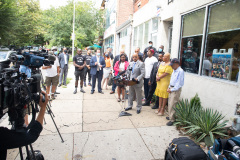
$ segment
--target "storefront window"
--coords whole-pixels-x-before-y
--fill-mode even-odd
[[[198,74],[199,70],[200,58],[202,42],[203,34],[203,28],[205,13],[205,8],[204,8],[183,16],[183,26],[182,33],[181,46],[180,55],[181,65],[184,71],[192,73]]]
[[[137,29],[139,28],[135,27],[134,30],[134,46],[137,46]]]
[[[141,47],[142,47],[143,41],[143,25],[142,23],[139,27],[139,31],[138,42],[138,46]]]
[[[152,31],[157,31],[158,29],[158,18],[153,18],[152,21]]]
[[[240,42],[240,11],[239,13],[240,5],[240,0],[229,0],[214,5],[209,7],[209,20],[207,38],[206,50],[203,62],[202,74],[206,76],[233,81],[238,81],[239,70],[240,58],[240,50],[239,46]]]
[[[148,46],[148,42],[149,38],[148,40],[149,32],[149,21],[145,23],[145,27],[144,38],[144,46],[147,47]]]

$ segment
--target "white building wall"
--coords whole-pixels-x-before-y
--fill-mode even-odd
[[[159,23],[158,38],[157,46],[164,44],[166,53],[168,50],[168,44],[169,42],[167,30],[168,27],[166,21],[173,20],[172,46],[171,51],[171,58],[178,58],[179,52],[179,48],[181,29],[181,15],[186,13],[195,9],[204,7],[205,5],[214,2],[218,2],[215,0],[178,0],[174,1],[168,5],[168,1],[162,0],[152,0],[138,11],[134,13],[133,20],[133,28],[149,20],[157,15],[157,6],[161,8]],[[196,92],[198,94],[204,107],[212,108],[216,110],[221,111],[226,117],[228,120],[234,114],[237,101],[240,102],[240,83],[226,81],[202,76],[189,73],[185,73],[185,84],[182,91],[181,98],[187,98],[189,99],[195,96]],[[134,41],[134,31],[133,34],[132,45]]]

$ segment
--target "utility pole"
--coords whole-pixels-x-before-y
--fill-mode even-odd
[[[72,59],[74,56],[74,47],[75,33],[75,0],[73,1],[74,5],[73,16],[73,26],[72,39]]]

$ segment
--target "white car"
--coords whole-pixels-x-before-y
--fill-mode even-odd
[[[10,63],[10,59],[9,59],[11,55],[16,54],[18,53],[15,51],[13,51],[5,49],[3,50],[4,49],[0,49],[0,70],[2,70],[4,68],[8,68]]]

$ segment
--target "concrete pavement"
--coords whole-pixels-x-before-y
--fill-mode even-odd
[[[71,66],[68,74],[72,79],[67,88],[58,88],[58,90],[61,94],[51,103],[52,107],[51,108],[55,116],[54,120],[55,120],[64,140],[63,144],[49,115],[47,113],[45,116],[47,124],[43,126],[44,128],[38,140],[33,144],[33,148],[42,152],[46,160],[86,160],[150,160],[163,159],[166,148],[173,138],[179,137],[179,133],[174,126],[170,127],[166,126],[167,121],[165,117],[157,116],[150,107],[143,107],[141,114],[136,114],[136,103],[134,102],[134,109],[128,112],[133,115],[128,117],[118,117],[119,114],[123,109],[125,103],[117,102],[117,95],[110,95],[110,86],[108,90],[103,90],[104,94],[100,94],[96,92],[92,95],[90,92],[91,88],[88,86],[84,88],[86,92],[85,94],[79,92],[79,88],[77,94],[73,95],[74,87],[74,67]],[[8,159],[20,159],[17,149],[9,151]],[[7,126],[8,122],[6,118],[1,124]]]

